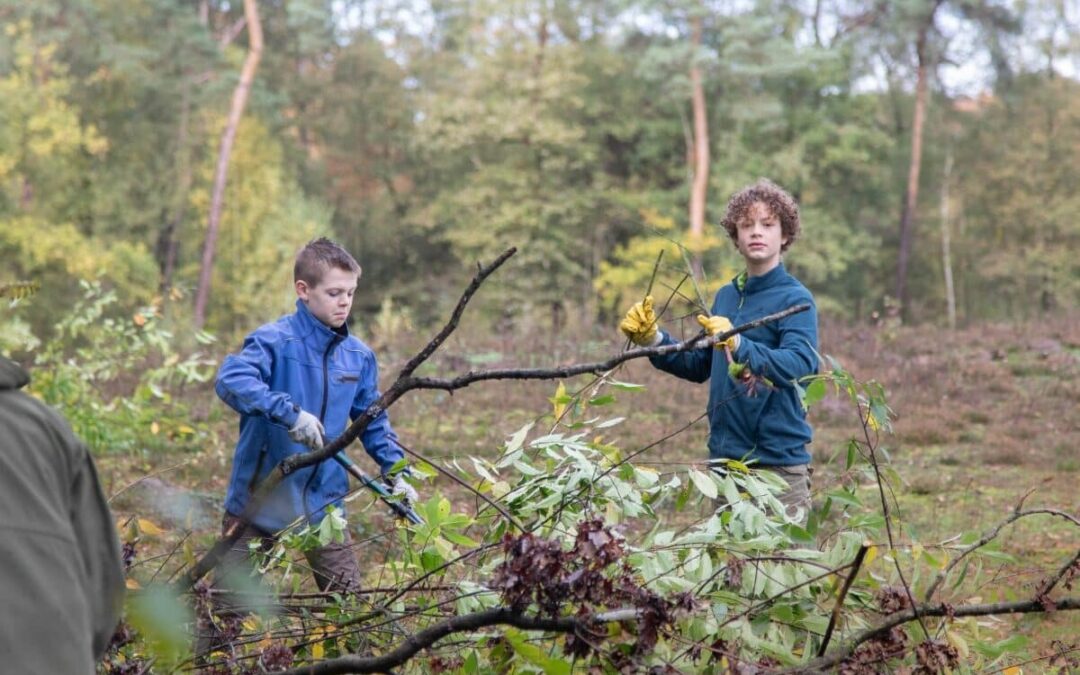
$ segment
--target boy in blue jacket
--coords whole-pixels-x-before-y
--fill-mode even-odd
[[[817,311],[811,293],[783,268],[782,255],[800,234],[799,210],[793,197],[770,181],[762,180],[732,195],[722,223],[746,264],[746,270],[717,292],[709,315],[697,318],[708,334],[714,335],[797,304],[809,303],[812,309],[744,332],[710,348],[650,358],[655,367],[696,383],[711,379],[708,406],[710,459],[724,458],[754,462],[754,468],[775,472],[789,487],[780,497],[789,518],[800,517],[804,524],[810,508],[810,455],[807,448],[813,436],[794,383],[818,371]],[[651,297],[633,306],[619,326],[623,333],[639,346],[654,346],[678,342],[658,328]],[[730,370],[725,350],[729,350],[735,365]]]
[[[239,436],[225,502],[224,531],[242,514],[256,485],[287,456],[320,448],[326,439],[337,438],[379,395],[377,362],[371,349],[350,333],[346,324],[361,271],[355,259],[336,243],[322,237],[307,244],[297,255],[294,268],[294,285],[298,298],[295,312],[257,329],[246,338],[241,352],[226,357],[216,377],[217,396],[240,414]],[[225,575],[250,568],[248,542],[257,538],[264,546],[299,517],[314,525],[320,522],[331,505],[341,508],[349,488],[347,471],[331,459],[293,472],[277,487],[221,564]],[[358,591],[361,576],[347,530],[345,543],[330,543],[306,553],[320,591]],[[404,455],[384,410],[360,436],[366,451],[378,464],[384,477]],[[416,502],[416,491],[398,475],[392,479],[394,493]]]

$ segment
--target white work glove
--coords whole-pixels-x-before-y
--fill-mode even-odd
[[[307,411],[301,410],[294,425],[288,431],[289,437],[295,442],[300,443],[313,450],[318,450],[323,446],[325,430],[319,419]]]
[[[404,476],[399,474],[392,479],[392,494],[395,496],[401,496],[406,501],[412,504],[417,504],[419,501],[419,496],[415,489],[405,480]]]

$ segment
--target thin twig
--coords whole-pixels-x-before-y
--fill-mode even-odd
[[[107,498],[107,503],[110,504],[120,495],[144,481],[155,476],[172,471],[191,463],[192,460],[189,459],[171,466],[163,468],[143,476],[128,484]]]
[[[817,654],[818,658],[825,654],[833,632],[839,620],[844,601],[849,590],[859,572],[866,554],[870,547],[869,543],[863,543],[857,551],[849,573],[842,586],[828,624]]]
[[[398,440],[397,444],[405,453],[430,465],[440,473],[448,477],[453,481],[479,497],[495,509],[511,524],[519,531],[526,532],[525,528],[508,512],[488,497],[448,470],[442,467],[429,458],[407,447]]]

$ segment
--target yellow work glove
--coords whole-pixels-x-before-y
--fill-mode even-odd
[[[641,346],[650,346],[655,340],[657,333],[657,322],[653,307],[653,299],[651,295],[640,302],[633,305],[619,325],[620,330],[635,344]]]
[[[723,316],[712,316],[698,315],[697,319],[700,324],[708,335],[712,336],[729,331],[733,326],[729,319]],[[737,349],[739,345],[739,335],[736,334],[723,341],[717,342],[715,346],[718,350],[726,346],[733,351]]]

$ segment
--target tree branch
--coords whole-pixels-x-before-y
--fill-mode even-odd
[[[777,671],[781,673],[806,673],[827,671],[851,655],[859,645],[885,635],[894,627],[915,620],[919,617],[960,617],[1008,614],[1043,613],[1048,610],[1037,600],[1031,600],[974,605],[954,606],[943,603],[935,605],[921,605],[913,609],[903,610],[890,615],[879,625],[859,633],[841,649],[826,657],[818,658],[801,665]],[[1080,610],[1080,598],[1067,598],[1054,603],[1056,610]]]
[[[519,611],[508,608],[494,608],[448,619],[410,636],[394,650],[378,656],[364,657],[352,655],[332,659],[308,666],[284,671],[286,675],[335,675],[349,673],[382,673],[405,663],[422,650],[432,646],[439,640],[453,633],[468,632],[495,625],[507,625],[525,630],[538,630],[547,632],[574,633],[587,630],[594,624],[632,620],[639,616],[640,610],[633,608],[615,610],[582,618],[569,617],[547,618],[524,615]]]
[[[1042,514],[1059,516],[1080,527],[1080,519],[1060,510],[1044,508],[1025,510],[1019,510],[1019,503],[1016,509],[1006,518],[982,535],[978,540],[967,547],[942,570],[937,574],[925,594],[924,601],[929,602],[938,588],[952,569],[971,553],[995,539],[1004,527],[1024,517]]]
[[[475,382],[499,379],[535,380],[540,379],[559,379],[578,375],[602,373],[632,359],[665,355],[710,347],[733,336],[758,326],[766,324],[809,309],[809,304],[800,304],[712,336],[700,335],[681,342],[653,347],[640,347],[624,352],[605,361],[572,365],[559,368],[509,369],[473,371],[451,379],[426,377],[418,378],[409,378],[410,388],[440,389],[450,391],[463,388]]]
[[[842,586],[828,624],[820,647],[817,655],[820,657],[824,655],[827,648],[833,632],[838,622],[846,595],[859,572],[866,554],[871,545],[864,542],[858,550],[852,564],[851,569]]]

